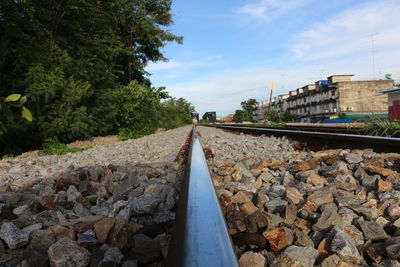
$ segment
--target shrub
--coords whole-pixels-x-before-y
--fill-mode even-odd
[[[374,119],[367,122],[363,129],[363,133],[367,135],[375,136],[388,137],[400,137],[400,122],[399,120],[392,122],[386,121],[388,120],[381,119],[377,118],[379,119]]]
[[[56,137],[52,137],[54,138],[46,138],[43,144],[43,148],[39,153],[43,155],[43,154],[48,155],[60,155],[69,153],[73,153],[82,151],[85,149],[79,148],[69,148],[64,144],[59,142],[58,138]]]
[[[148,127],[144,127],[140,129],[121,128],[119,130],[118,136],[120,140],[124,140],[140,138],[141,137],[154,133],[155,129],[153,128]]]

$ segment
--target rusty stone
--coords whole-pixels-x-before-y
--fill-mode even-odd
[[[97,239],[103,244],[106,243],[108,236],[111,231],[113,227],[116,222],[116,219],[111,217],[106,217],[97,222],[94,226]]]
[[[46,196],[43,196],[39,198],[39,202],[44,208],[48,210],[52,210],[57,211],[58,209],[55,203],[54,204],[54,199],[50,197]]]
[[[326,238],[324,238],[319,244],[317,249],[319,254],[318,259],[317,257],[317,262],[322,262],[323,260],[331,255],[332,255],[332,253],[330,249],[330,245],[328,239]]]
[[[54,236],[57,240],[63,238],[68,238],[72,240],[75,240],[76,238],[75,231],[72,229],[67,228],[59,225],[53,225],[55,226],[50,226],[48,229],[52,231],[54,235]]]
[[[392,190],[392,183],[387,181],[385,181],[382,179],[377,179],[376,188],[376,190],[380,193],[386,192]]]
[[[292,244],[294,238],[292,233],[291,230],[285,227],[276,227],[278,228],[273,228],[269,229],[264,232],[263,231],[263,236],[267,239],[270,245],[272,251],[276,253],[289,246]]]
[[[233,174],[235,171],[236,170],[232,167],[223,166],[219,168],[218,171],[218,175],[225,176]]]
[[[385,168],[380,167],[373,165],[367,165],[363,167],[366,170],[371,173],[378,174],[384,176],[388,176],[395,173],[395,171]]]

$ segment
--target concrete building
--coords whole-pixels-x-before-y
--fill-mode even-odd
[[[353,74],[348,75],[333,75],[328,77],[327,80],[320,80],[316,82],[291,91],[288,94],[276,96],[271,104],[271,108],[281,113],[287,110],[296,115],[300,121],[307,122],[315,122],[334,117],[339,117],[353,119],[365,117],[372,114],[375,116],[387,116],[388,105],[388,101],[385,95],[380,94],[381,91],[393,88],[393,80],[379,80],[357,81],[352,81]],[[263,104],[258,105],[263,102],[258,103],[253,112],[253,119],[257,121],[264,120],[263,115],[266,108]]]
[[[317,121],[334,116],[340,116],[348,118],[357,118],[373,114],[376,115],[383,115],[387,114],[387,98],[379,94],[380,91],[393,87],[393,80],[351,81],[352,75],[334,75],[325,80],[321,80],[309,85],[297,89],[289,92],[289,96],[286,101],[288,102],[288,110],[299,117],[300,121]]]

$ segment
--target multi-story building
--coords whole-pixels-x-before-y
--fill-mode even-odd
[[[383,80],[351,81],[353,75],[332,75],[326,80],[321,80],[316,82],[291,91],[285,95],[280,95],[274,98],[274,104],[270,107],[280,113],[287,110],[296,115],[300,121],[319,121],[330,117],[337,116],[352,118],[364,117],[371,114],[378,115],[387,116],[388,104],[387,97],[379,93],[380,91],[393,88],[393,80]],[[260,115],[253,118],[260,118]]]

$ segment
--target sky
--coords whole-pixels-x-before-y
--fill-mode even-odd
[[[269,98],[271,84],[275,85],[273,97],[336,74],[355,74],[352,80],[362,80],[383,79],[386,73],[391,73],[396,81],[400,81],[400,0],[334,0],[330,1],[310,0],[173,0],[172,9],[174,24],[167,29],[183,38],[183,44],[169,44],[162,50],[169,62],[150,63],[145,69],[151,74],[150,78],[154,86],[165,86],[172,97],[183,97],[193,104],[200,115],[207,111],[216,111],[218,116],[225,116],[241,108],[239,103],[252,97],[259,101],[264,101]]]

